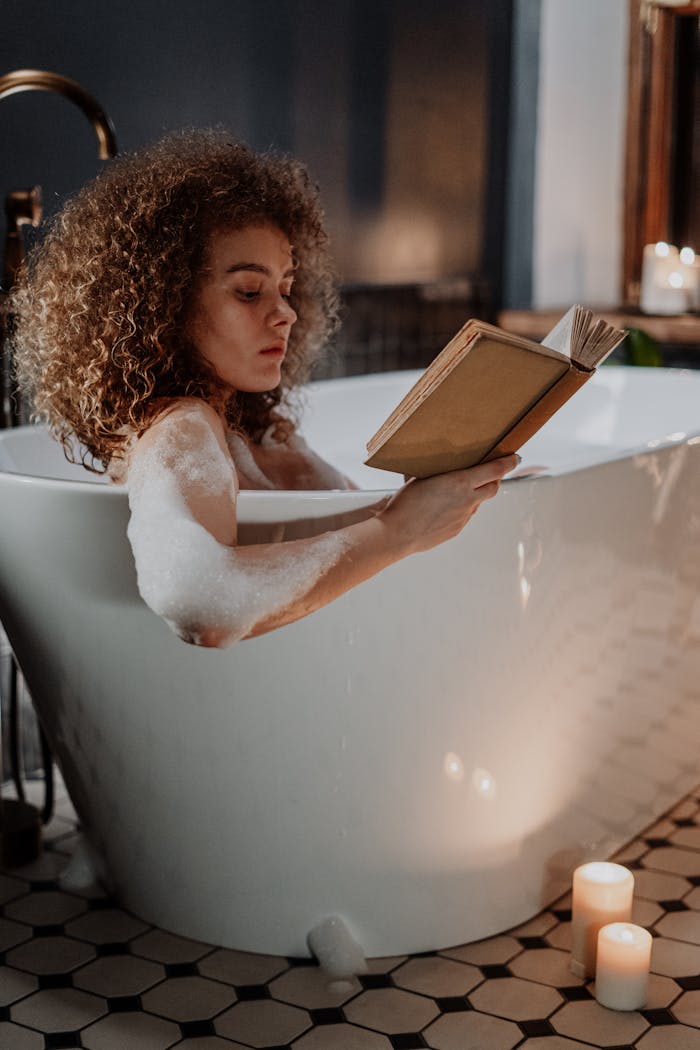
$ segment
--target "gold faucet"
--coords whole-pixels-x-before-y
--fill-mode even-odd
[[[0,99],[15,93],[33,90],[42,90],[57,93],[67,98],[79,107],[92,124],[99,142],[99,159],[108,159],[116,155],[117,149],[114,129],[110,119],[94,98],[75,81],[63,75],[47,71],[31,69],[22,69],[0,76]]]
[[[18,393],[14,387],[9,359],[3,348],[10,321],[7,313],[6,298],[19,276],[24,256],[21,225],[38,226],[42,216],[41,187],[35,186],[28,190],[13,190],[8,193],[5,203],[5,212],[7,221],[0,302],[0,428],[18,425],[22,420],[22,412]],[[21,69],[0,76],[0,99],[24,91],[47,91],[60,94],[78,106],[91,123],[98,140],[98,155],[100,159],[109,159],[117,154],[116,138],[111,120],[92,96],[75,81],[63,75],[43,70]]]

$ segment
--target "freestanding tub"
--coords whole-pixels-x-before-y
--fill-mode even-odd
[[[123,904],[155,924],[201,940],[252,951],[305,955],[307,932],[326,916],[341,915],[369,956],[422,951],[482,938],[525,920],[567,888],[573,867],[584,859],[607,857],[700,780],[700,373],[606,367],[525,448],[524,464],[546,468],[536,477],[509,481],[456,540],[403,561],[302,621],[223,651],[197,649],[180,642],[140,600],[126,535],[127,495],[68,465],[40,427],[0,435],[0,612],[82,822]],[[365,441],[416,375],[399,373],[313,385],[305,431],[311,443],[370,490],[391,488],[399,479],[361,466]],[[323,530],[372,504],[381,492],[241,493],[240,514],[246,542]]]

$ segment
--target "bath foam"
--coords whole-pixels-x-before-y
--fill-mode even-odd
[[[309,950],[317,959],[322,970],[331,977],[344,978],[367,972],[367,963],[362,949],[352,935],[341,916],[334,915],[325,918],[309,932],[307,940]]]
[[[228,431],[226,437],[228,447],[235,462],[243,474],[262,489],[273,489],[274,485],[263,472],[256,462],[246,442],[239,434]]]
[[[148,445],[135,448],[127,483],[131,516],[127,532],[135,559],[139,590],[146,604],[184,640],[201,645],[215,632],[217,645],[227,646],[246,636],[257,624],[278,613],[303,596],[342,556],[348,544],[342,535],[330,532],[295,544],[273,544],[242,550],[222,543],[193,515],[189,500],[211,497],[221,518],[232,515],[237,488],[234,467],[222,449],[210,424],[194,409],[163,419]]]

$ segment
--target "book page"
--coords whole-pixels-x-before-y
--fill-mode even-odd
[[[574,320],[577,308],[574,304],[555,325],[553,329],[540,341],[542,345],[559,352],[571,358],[572,336],[574,325]]]

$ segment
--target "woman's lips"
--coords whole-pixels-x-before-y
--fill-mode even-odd
[[[266,348],[261,351],[261,354],[268,357],[284,357],[287,348],[283,345],[276,345],[271,347]]]

